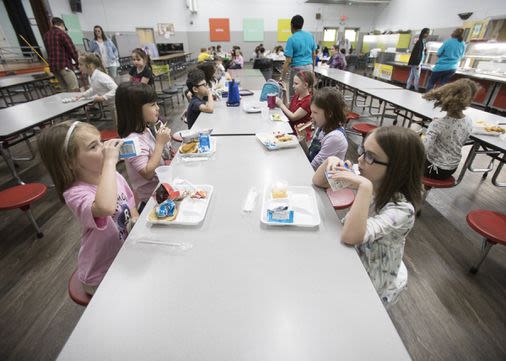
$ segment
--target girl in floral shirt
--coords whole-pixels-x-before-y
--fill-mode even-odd
[[[358,163],[361,175],[348,171],[342,160],[336,157],[330,157],[317,169],[312,182],[319,187],[329,187],[325,172],[337,181],[345,183],[357,190],[355,200],[350,210],[344,219],[341,240],[348,245],[355,245],[359,255],[382,301],[386,304],[394,303],[407,282],[407,271],[402,261],[405,241],[407,235],[414,225],[416,208],[421,204],[422,185],[421,181],[424,156],[423,143],[414,131],[400,127],[381,127],[370,133],[358,151],[359,156]]]

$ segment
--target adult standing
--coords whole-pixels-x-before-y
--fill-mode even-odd
[[[296,74],[301,71],[306,70],[312,71],[316,55],[316,43],[311,33],[302,30],[304,22],[303,16],[295,15],[291,20],[291,31],[293,35],[288,39],[284,53],[286,59],[283,66],[282,74],[282,79],[284,79],[290,66],[289,83],[289,90],[290,98],[293,94],[293,79]]]
[[[423,63],[426,52],[426,40],[429,35],[430,29],[428,28],[423,28],[413,48],[409,59],[408,64],[410,68],[410,73],[407,82],[406,89],[410,90],[412,84],[417,92],[419,89],[418,85],[421,71],[421,64]]]
[[[437,54],[439,58],[434,67],[426,89],[427,92],[432,89],[438,81],[440,85],[446,84],[454,73],[455,73],[458,67],[459,63],[465,52],[466,47],[463,38],[464,28],[456,28],[451,35],[450,39],[446,40],[438,50]]]
[[[50,69],[65,90],[70,91],[79,91],[79,86],[77,78],[73,70],[74,64],[78,65],[78,53],[70,37],[66,32],[67,29],[63,20],[58,17],[53,17],[51,21],[52,23],[52,27],[44,36],[44,41],[49,61]]]
[[[107,37],[100,25],[96,25],[94,28],[94,39],[90,43],[90,51],[100,56],[101,57],[104,68],[106,68],[109,75],[114,79],[117,77],[117,70],[119,66],[119,53],[117,48],[110,38]]]

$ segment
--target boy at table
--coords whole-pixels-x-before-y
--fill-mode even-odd
[[[201,112],[212,113],[214,109],[214,103],[211,91],[207,85],[204,72],[199,69],[195,69],[188,72],[187,86],[192,95],[187,111],[187,123],[190,130]]]

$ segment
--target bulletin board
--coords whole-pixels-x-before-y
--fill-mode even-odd
[[[291,19],[278,19],[277,42],[286,42],[291,35]]]
[[[243,33],[244,41],[249,41],[256,42],[264,40],[264,19],[244,18],[243,21]]]
[[[82,31],[81,28],[78,16],[73,14],[69,15],[63,15],[62,13],[62,18],[68,30],[68,34],[72,40],[74,44],[77,44],[82,45],[84,36]]]
[[[209,18],[210,36],[210,42],[230,41],[230,37],[229,18]]]

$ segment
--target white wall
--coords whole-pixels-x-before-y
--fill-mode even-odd
[[[0,1],[0,23],[2,27],[4,38],[3,42],[8,44],[8,46],[13,47],[19,47],[19,43],[17,40],[17,36],[12,26],[6,9],[3,1]]]
[[[82,5],[83,13],[77,13],[83,31],[91,30],[94,25],[99,24],[107,31],[135,31],[135,27],[151,27],[155,28],[157,23],[174,23],[177,31],[209,31],[208,18],[213,17],[221,17],[230,18],[231,31],[242,31],[242,18],[263,18],[265,31],[277,31],[277,18],[290,18],[296,14],[301,14],[305,19],[305,29],[311,31],[321,31],[323,26],[339,26],[339,15],[348,15],[347,26],[360,27],[362,31],[371,30],[378,5],[339,5],[307,4],[302,0],[198,0],[199,12],[193,16],[186,8],[184,0],[150,0],[146,1],[134,0],[83,0]],[[68,0],[49,0],[50,7],[54,16],[71,13]],[[316,21],[314,15],[318,12],[322,13],[322,20]]]
[[[230,18],[230,31],[242,31],[243,18],[264,18],[264,31],[277,31],[277,18],[290,18],[297,14],[302,15],[305,20],[304,29],[308,31],[322,31],[323,26],[339,26],[339,16],[344,15],[349,16],[345,26],[360,27],[362,31],[371,30],[373,19],[377,9],[377,5],[342,5],[308,4],[303,0],[212,0],[199,0],[199,13],[190,17],[195,23],[189,26],[189,31],[209,31],[208,18],[218,18],[223,17]],[[315,13],[322,13],[322,20],[315,20]]]
[[[378,14],[375,19],[374,25],[375,29],[384,30],[419,29],[424,27],[435,28],[444,28],[461,26],[463,22],[457,15],[459,13],[474,12],[470,20],[480,20],[491,16],[506,15],[506,0],[392,0],[388,5],[379,5]]]

